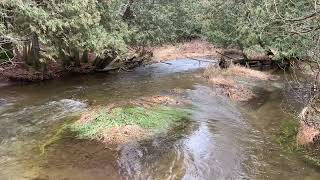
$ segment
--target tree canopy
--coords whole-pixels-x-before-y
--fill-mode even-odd
[[[2,0],[0,4],[0,35],[1,59],[9,59],[19,53],[30,66],[38,66],[51,60],[60,61],[69,65],[73,63],[79,66],[80,55],[86,55],[89,51],[103,58],[111,52],[125,53],[128,47],[139,46],[151,46],[177,42],[197,38],[203,38],[223,47],[239,48],[243,50],[250,49],[272,52],[274,53],[273,59],[278,60],[285,59],[311,59],[315,62],[319,62],[319,44],[320,18],[319,3],[315,0],[244,0],[240,1],[232,0],[117,0],[110,1],[106,0],[45,0]]]
[[[207,19],[204,26],[207,37],[213,42],[229,47],[248,48],[258,46],[266,50],[271,49],[276,49],[279,53],[276,58],[289,57],[306,57],[312,55],[310,50],[320,46],[316,41],[319,41],[320,19],[319,9],[320,5],[317,1],[311,0],[304,1],[294,0],[284,0],[280,1],[268,0],[253,0],[237,1],[231,0],[223,1],[218,0],[216,1],[211,1],[207,13]]]

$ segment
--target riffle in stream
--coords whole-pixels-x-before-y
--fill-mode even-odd
[[[161,63],[139,68],[132,72],[110,74],[78,75],[61,80],[55,80],[31,85],[1,87],[0,122],[0,179],[89,179],[218,179],[320,179],[320,173],[317,168],[306,163],[299,155],[282,150],[276,139],[280,129],[280,123],[289,117],[281,110],[282,95],[278,82],[269,82],[257,85],[261,96],[255,101],[250,104],[236,104],[226,97],[216,95],[211,87],[202,76],[203,69],[209,63],[183,59],[169,62],[170,64]],[[111,149],[107,148],[102,144],[92,141],[76,139],[72,134],[68,134],[47,147],[43,155],[39,146],[54,136],[57,131],[66,122],[76,120],[81,112],[85,111],[88,107],[147,96],[172,93],[176,88],[182,90],[183,99],[190,101],[192,105],[190,121],[176,128],[164,135],[149,140],[138,142],[133,142]]]

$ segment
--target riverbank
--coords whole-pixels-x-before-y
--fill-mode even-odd
[[[217,48],[213,45],[213,44],[203,40],[191,40],[193,41],[189,41],[172,45],[167,45],[156,47],[152,47],[151,50],[153,52],[153,56],[152,60],[155,62],[159,62],[178,59],[189,58],[197,58],[197,57],[201,58],[205,57],[209,59],[217,59],[221,56],[215,51],[222,50]]]
[[[231,61],[236,64],[240,64],[244,66],[257,67],[261,69],[269,68],[277,68],[276,63],[269,57],[261,53],[255,52],[251,52],[247,55],[249,59],[245,60],[244,52],[236,49],[226,49],[215,47],[213,44],[201,39],[194,39],[196,40],[187,41],[179,43],[160,46],[148,47],[143,48],[135,47],[129,48],[128,52],[118,57],[109,57],[107,52],[105,59],[101,58],[98,58],[96,54],[89,53],[86,61],[82,61],[77,64],[72,63],[68,65],[62,65],[61,60],[50,60],[39,69],[38,70],[25,64],[21,59],[17,58],[13,59],[11,63],[2,64],[0,68],[0,76],[4,79],[14,82],[16,81],[29,82],[46,81],[44,80],[54,79],[72,74],[82,74],[103,73],[125,71],[129,71],[137,67],[144,65],[178,59],[196,59],[200,61],[204,59],[209,60],[223,60],[224,64],[220,62],[219,65],[223,66],[230,63]]]
[[[37,70],[25,64],[21,59],[17,58],[13,59],[11,63],[5,63],[0,66],[0,77],[1,75],[0,83],[9,84],[5,81],[18,82],[32,82],[43,81],[51,79],[54,79],[72,74],[81,74],[104,73],[117,71],[127,71],[145,64],[155,63],[170,60],[187,58],[206,57],[215,58],[214,59],[218,58],[217,49],[210,43],[203,40],[194,40],[186,42],[180,43],[173,45],[166,45],[157,47],[137,48],[130,48],[126,54],[121,56],[121,59],[107,60],[104,62],[100,63],[102,66],[95,64],[96,55],[89,53],[87,62],[82,62],[78,65],[71,65],[63,67],[61,64],[60,60],[50,60],[44,67]]]

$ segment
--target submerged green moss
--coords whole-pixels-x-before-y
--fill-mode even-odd
[[[70,125],[70,123],[66,123],[68,124],[64,124],[58,129],[56,131],[50,138],[41,144],[39,146],[41,154],[41,155],[45,154],[46,148],[51,145],[53,144],[62,138],[63,138],[63,134],[69,129]]]
[[[311,164],[315,166],[320,167],[320,157],[319,157],[316,155],[310,155],[308,154],[303,156],[307,163]]]
[[[292,152],[296,151],[300,149],[297,145],[296,142],[296,137],[298,133],[298,121],[293,118],[289,118],[289,119],[284,120],[280,126],[281,130],[277,139],[277,142],[286,150]]]
[[[51,136],[47,139],[39,144],[39,148],[42,156],[43,155],[44,155],[46,150],[49,146],[54,144],[58,142],[60,140],[68,135],[70,135],[70,127],[74,121],[76,119],[80,117],[77,115],[75,116],[74,116],[63,119],[63,123],[62,124],[60,123],[56,125],[58,127],[54,128],[54,132],[50,133]]]
[[[294,119],[295,118],[291,118],[286,120],[281,124],[281,131],[279,135],[277,140],[278,142],[285,151],[292,153],[296,153],[302,157],[306,162],[315,166],[320,167],[320,157],[319,153],[315,153],[315,152],[312,147],[310,148],[305,147],[297,145],[296,139],[298,132],[299,125],[298,120]]]
[[[109,110],[105,109],[101,109],[90,118],[88,122],[80,123],[75,123],[71,126],[71,130],[77,133],[80,138],[88,138],[93,139],[97,137],[101,131],[105,129],[110,128],[117,126],[133,125],[137,125],[143,128],[155,131],[160,131],[169,128],[172,124],[181,120],[186,119],[188,113],[184,110],[178,108],[174,108],[162,106],[158,106],[149,108],[137,107],[120,107]]]

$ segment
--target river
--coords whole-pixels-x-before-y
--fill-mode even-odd
[[[0,87],[0,180],[23,179],[66,179],[70,180],[141,179],[277,179],[303,179],[312,180],[320,179],[320,171],[297,154],[283,150],[276,141],[280,128],[280,124],[289,117],[282,109],[281,104],[284,98],[281,92],[281,82],[276,81],[263,83],[257,86],[261,97],[253,102],[242,104],[235,103],[226,98],[215,94],[213,89],[201,76],[204,68],[209,63],[185,59],[180,59],[167,64],[161,63],[139,68],[132,72],[104,74],[80,75],[34,84],[7,86]],[[52,138],[57,130],[67,121],[72,121],[79,117],[80,113],[93,106],[147,96],[172,93],[178,89],[182,91],[182,98],[192,103],[190,122],[181,125],[165,135],[158,136],[154,139],[140,142],[132,142],[112,149],[93,141],[80,140],[75,138],[70,134],[63,137],[47,147],[44,154],[40,150],[41,144]]]

